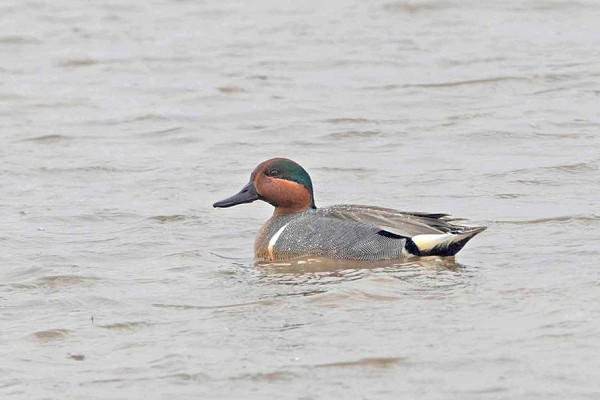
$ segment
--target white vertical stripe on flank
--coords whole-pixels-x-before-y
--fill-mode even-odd
[[[273,249],[274,245],[275,245],[278,239],[289,223],[281,227],[273,236],[270,240],[268,244],[268,252],[269,258],[270,260],[274,260]]]

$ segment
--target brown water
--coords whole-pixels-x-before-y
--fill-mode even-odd
[[[46,2],[4,0],[0,6],[0,347],[0,399],[150,399],[245,398],[600,399],[600,172],[600,3],[596,1],[352,1],[252,2],[154,1]],[[471,242],[454,261],[427,260],[415,263],[361,266],[351,264],[255,265],[252,256],[253,235],[272,210],[264,202],[216,211],[210,204],[239,190],[256,164],[276,155],[299,161],[313,176],[317,206],[344,202],[379,205],[415,211],[448,212],[491,227]]]

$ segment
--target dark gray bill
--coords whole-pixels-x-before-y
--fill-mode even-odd
[[[259,196],[251,182],[242,188],[240,192],[226,199],[217,202],[213,204],[213,207],[225,208],[240,204],[249,203],[259,199]]]

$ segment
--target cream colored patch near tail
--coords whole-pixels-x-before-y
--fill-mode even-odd
[[[442,234],[430,234],[416,235],[411,238],[421,253],[426,253],[434,248],[434,247],[443,245],[448,244],[454,241],[462,238],[463,236],[449,233],[444,233]]]
[[[289,224],[286,224],[280,228],[272,237],[269,241],[267,251],[268,249],[268,259],[271,261],[275,260],[274,259],[273,249],[278,239],[282,233],[288,225]]]
[[[438,251],[451,246],[455,243],[463,242],[461,246],[453,254],[461,249],[464,244],[477,234],[485,230],[487,227],[474,227],[459,233],[450,233],[430,234],[416,235],[411,238],[421,253],[426,254],[436,248]]]

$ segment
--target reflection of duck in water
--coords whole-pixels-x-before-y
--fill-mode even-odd
[[[350,260],[382,260],[421,256],[454,256],[474,236],[487,227],[467,227],[451,223],[454,219],[446,214],[434,214],[414,212],[405,212],[373,206],[351,205],[337,205],[320,208],[315,206],[311,179],[306,171],[298,164],[291,160],[283,158],[275,158],[260,163],[251,174],[250,182],[237,194],[224,200],[214,203],[213,207],[227,207],[259,200],[265,201],[276,207],[273,216],[265,222],[257,234],[255,242],[255,255],[258,260],[280,261],[303,257],[321,257]]]

